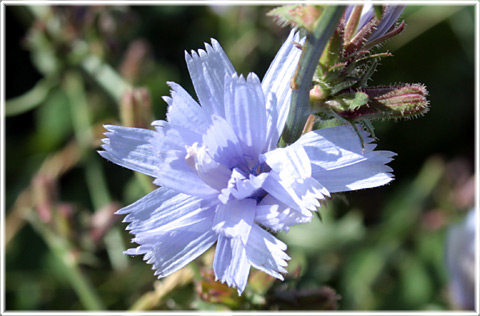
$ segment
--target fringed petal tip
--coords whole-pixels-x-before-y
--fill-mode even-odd
[[[109,154],[104,150],[97,150],[97,153],[101,156],[106,159],[105,156],[105,155]],[[102,148],[104,148],[104,145],[102,145]]]
[[[213,53],[218,53],[225,54],[222,47],[221,46],[217,40],[213,38],[210,38],[210,43],[204,41],[204,45],[205,49],[190,50],[190,54],[186,49],[184,52],[185,58],[187,58],[194,59],[199,57],[201,58],[208,54]]]
[[[108,131],[113,132],[117,126],[108,124],[104,124],[103,127]]]

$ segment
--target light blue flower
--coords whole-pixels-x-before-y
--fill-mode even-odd
[[[144,255],[144,260],[153,265],[156,276],[164,277],[185,266],[216,243],[216,248],[213,266],[216,278],[243,293],[252,266],[281,280],[289,257],[286,253],[286,245],[268,231],[288,230],[289,226],[310,221],[321,200],[333,193],[380,186],[392,180],[391,170],[387,165],[394,153],[386,151],[375,151],[371,140],[365,132],[366,145],[363,151],[355,131],[351,127],[341,126],[309,132],[287,148],[277,148],[277,143],[284,127],[290,104],[290,81],[295,71],[301,52],[292,42],[299,41],[298,35],[292,32],[277,54],[262,82],[252,72],[245,78],[236,74],[232,65],[217,41],[205,45],[206,49],[186,55],[187,64],[200,105],[178,84],[170,82],[171,96],[164,98],[168,105],[167,121],[154,121],[152,130],[108,125],[101,155],[112,162],[155,178],[154,183],[161,187],[117,212],[127,215],[124,220],[139,246],[124,252],[129,255]]]

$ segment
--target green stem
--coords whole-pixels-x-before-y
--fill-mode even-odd
[[[313,76],[318,64],[320,58],[329,40],[333,34],[344,11],[344,6],[327,6],[322,13],[316,26],[313,32],[308,34],[303,49],[300,61],[295,75],[293,79],[294,88],[293,89],[290,109],[282,137],[282,142],[288,145],[294,142],[300,137],[309,114],[309,92],[311,88]]]

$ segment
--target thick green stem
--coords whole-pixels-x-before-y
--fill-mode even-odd
[[[300,137],[309,114],[309,92],[311,88],[314,73],[324,49],[337,27],[344,10],[343,6],[328,6],[323,11],[313,32],[308,34],[303,49],[300,61],[295,75],[292,81],[292,96],[290,109],[282,137],[282,141],[287,145],[293,143]]]

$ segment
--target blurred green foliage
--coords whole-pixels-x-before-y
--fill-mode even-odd
[[[397,180],[385,187],[335,196],[320,211],[321,219],[279,235],[289,246],[288,253],[292,258],[285,282],[280,282],[258,271],[252,273],[244,295],[240,298],[234,290],[215,282],[211,270],[212,252],[164,280],[156,281],[152,271],[141,259],[124,256],[121,252],[129,247],[129,237],[114,210],[134,201],[154,188],[148,178],[110,164],[96,154],[105,123],[122,123],[120,112],[129,106],[153,112],[154,117],[163,119],[167,106],[160,98],[169,93],[166,80],[178,82],[194,95],[184,60],[184,50],[200,49],[210,38],[217,38],[240,74],[253,71],[262,76],[287,33],[265,15],[272,7],[252,6],[137,6],[127,7],[101,6],[29,7],[8,5],[6,9],[6,137],[5,141],[6,277],[6,310],[160,309],[177,310],[277,309],[404,310],[447,310],[453,308],[448,298],[448,277],[443,256],[446,230],[473,205],[474,117],[474,6],[409,6],[404,13],[408,30],[387,44],[395,57],[386,59],[373,78],[375,85],[397,82],[423,82],[430,91],[431,112],[418,120],[375,123],[379,147],[399,153],[391,164]]]

